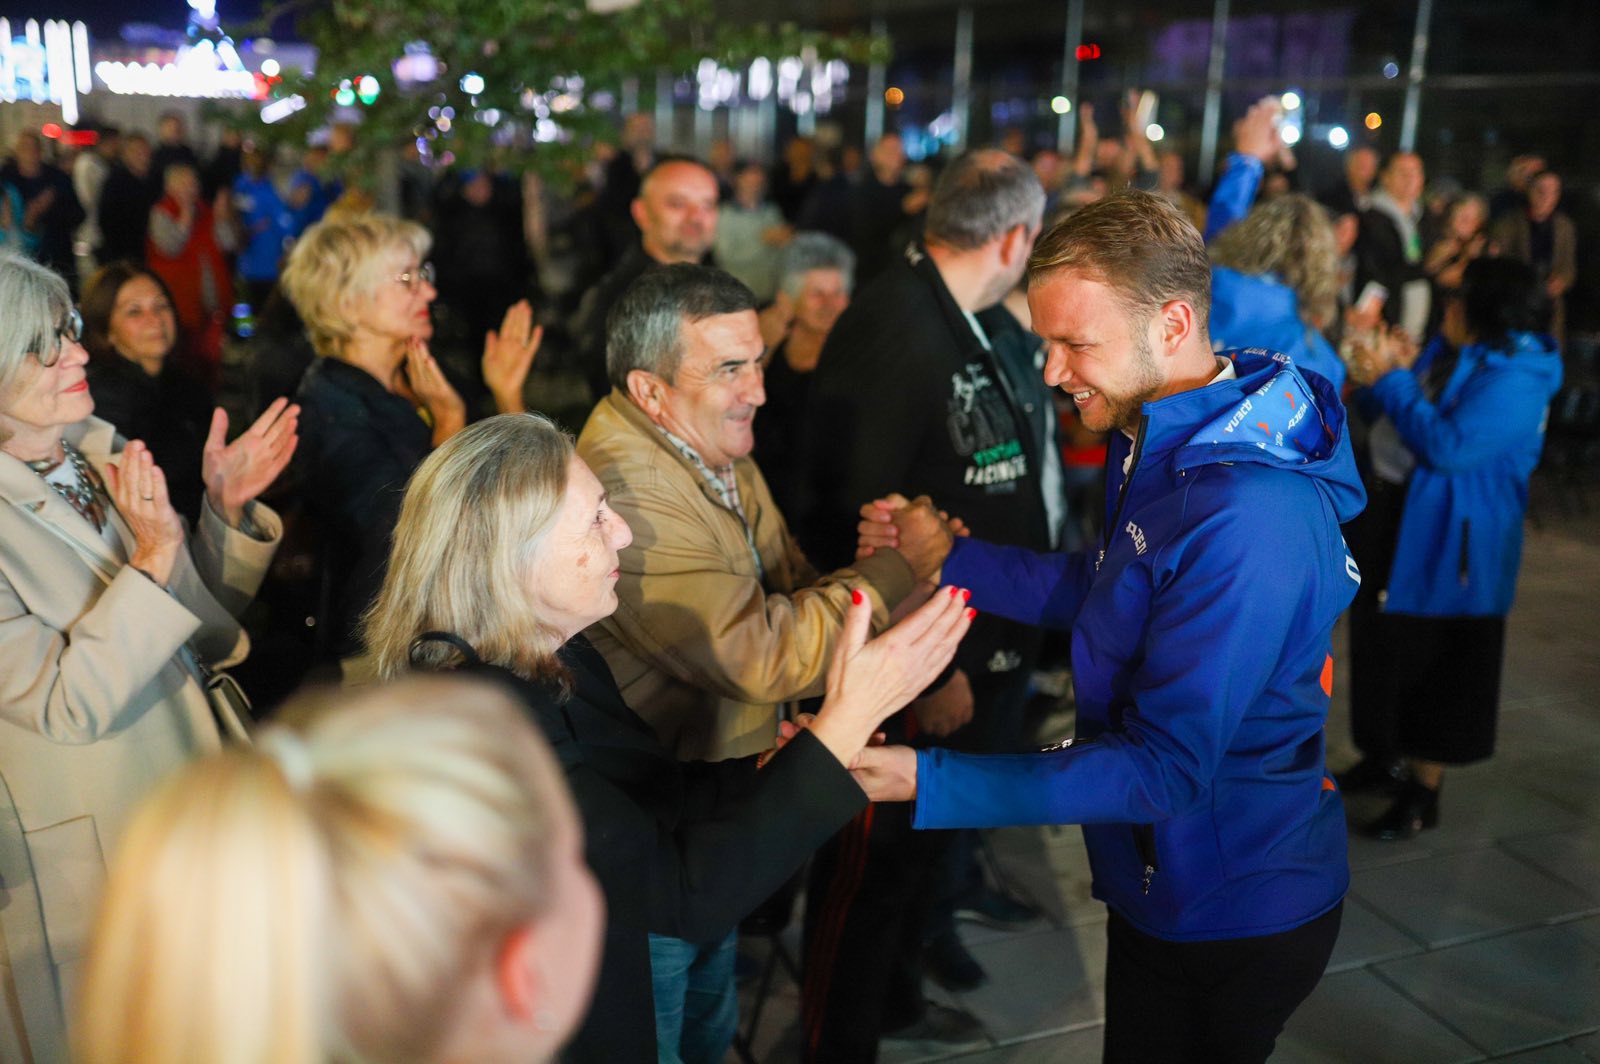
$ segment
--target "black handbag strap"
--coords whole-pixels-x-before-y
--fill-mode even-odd
[[[443,631],[427,631],[416,637],[408,646],[408,658],[413,667],[418,664],[418,656],[424,646],[431,642],[442,642],[452,647],[462,656],[464,665],[471,667],[482,665],[483,661],[471,645],[455,634]]]

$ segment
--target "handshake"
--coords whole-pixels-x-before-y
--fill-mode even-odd
[[[970,533],[962,521],[937,508],[926,495],[910,501],[897,493],[863,504],[859,512],[857,559],[869,557],[879,549],[895,549],[904,557],[919,580],[938,583],[943,565],[957,537],[965,537]]]

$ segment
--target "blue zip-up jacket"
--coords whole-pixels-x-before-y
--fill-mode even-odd
[[[1408,487],[1384,609],[1388,612],[1432,616],[1504,616],[1511,608],[1520,561],[1529,479],[1542,451],[1547,410],[1562,381],[1562,359],[1550,336],[1513,332],[1507,351],[1467,344],[1436,402],[1425,399],[1418,374],[1438,355],[1443,339],[1436,339],[1411,370],[1391,371],[1372,385],[1371,394],[1417,459]]]
[[[941,750],[919,751],[915,826],[927,828],[1082,822],[1097,896],[1142,931],[1169,940],[1210,940],[1273,934],[1301,925],[1336,906],[1348,886],[1345,820],[1339,795],[1325,775],[1324,729],[1332,677],[1331,632],[1360,580],[1339,530],[1366,502],[1345,431],[1344,409],[1327,382],[1262,351],[1228,352],[1240,377],[1144,404],[1138,444],[1123,474],[1131,443],[1117,432],[1108,457],[1108,537],[1101,554],[1042,554],[959,539],[942,570],[945,582],[972,589],[975,608],[1071,631],[1079,735],[1072,746],[1050,753],[977,757]]]
[[[1209,330],[1214,345],[1220,348],[1263,348],[1288,355],[1297,367],[1319,373],[1333,384],[1336,395],[1343,389],[1347,368],[1323,335],[1300,318],[1296,293],[1273,274],[1247,275],[1228,267],[1212,265],[1212,296]]]

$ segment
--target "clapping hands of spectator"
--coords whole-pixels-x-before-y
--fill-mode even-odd
[[[114,463],[108,467],[108,488],[112,501],[135,537],[135,549],[128,562],[163,587],[169,582],[178,552],[184,541],[184,526],[169,499],[165,477],[142,440],[129,442]]]
[[[287,466],[298,443],[297,427],[300,408],[282,397],[273,402],[254,424],[231,443],[227,442],[228,415],[220,406],[215,410],[203,452],[202,475],[210,505],[232,528],[239,528],[244,506],[269,487]]]
[[[792,298],[780,287],[773,302],[758,313],[758,326],[763,343],[769,352],[776,348],[787,336],[794,319],[794,306]]]
[[[485,336],[481,368],[484,380],[494,399],[497,411],[505,414],[525,411],[524,384],[542,342],[543,326],[533,324],[532,308],[528,300],[521,300],[509,307],[498,330],[490,330]]]
[[[810,729],[846,767],[850,767],[884,720],[916,697],[947,666],[976,613],[967,606],[967,593],[953,587],[939,589],[925,603],[876,638],[868,640],[872,608],[865,594],[856,589],[829,667],[824,703]]]
[[[910,501],[897,493],[864,505],[859,512],[857,558],[869,557],[879,548],[895,549],[900,552],[919,579],[937,582],[939,573],[956,537],[970,534],[963,522],[935,508],[927,495]]]
[[[465,426],[465,404],[448,380],[429,351],[427,342],[414,336],[407,344],[405,362],[405,375],[413,396],[427,409],[434,423],[433,444],[437,447]]]
[[[1350,356],[1347,364],[1350,381],[1360,386],[1369,386],[1393,370],[1410,368],[1416,361],[1420,353],[1418,345],[1404,331],[1379,324],[1368,336],[1354,338],[1350,346]]]

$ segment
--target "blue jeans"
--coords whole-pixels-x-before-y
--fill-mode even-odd
[[[739,1010],[735,977],[737,930],[718,942],[700,945],[675,938],[651,934],[649,940],[658,1045],[658,1064],[721,1064],[736,1034]]]

